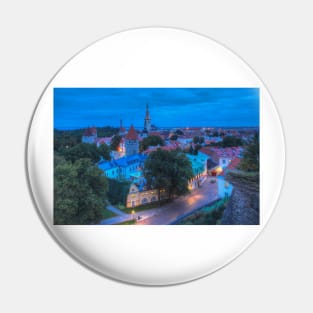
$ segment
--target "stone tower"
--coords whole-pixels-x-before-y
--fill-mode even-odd
[[[138,135],[136,131],[133,126],[132,124],[128,132],[125,137],[125,148],[126,156],[134,155],[135,154],[139,153],[139,144]]]
[[[151,130],[151,120],[149,111],[148,102],[146,105],[146,113],[144,121],[144,130],[146,130],[148,132],[152,131]]]

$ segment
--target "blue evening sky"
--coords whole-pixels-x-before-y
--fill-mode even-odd
[[[139,129],[143,127],[146,105],[148,101],[152,123],[158,127],[188,127],[197,126],[216,127],[220,126],[224,127],[259,126],[259,88],[254,88],[54,88],[54,127],[58,129],[69,129],[82,128],[90,126],[118,126],[122,118],[124,127],[128,127],[132,124]]]

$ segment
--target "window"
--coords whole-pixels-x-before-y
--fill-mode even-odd
[[[142,200],[142,204],[146,204],[148,202],[147,198],[143,198]]]

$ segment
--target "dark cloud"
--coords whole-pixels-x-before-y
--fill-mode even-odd
[[[152,118],[152,123],[160,127],[182,126],[259,126],[259,88],[254,88],[54,88],[54,122],[55,128],[78,128],[90,125],[102,126],[107,125],[118,126],[121,118],[126,127],[132,123],[137,127],[142,127],[146,105],[148,101]]]

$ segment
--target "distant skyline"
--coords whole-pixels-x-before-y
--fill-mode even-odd
[[[216,127],[259,127],[259,88],[254,88],[54,88],[54,128],[61,129],[70,129],[85,128],[89,126],[95,126],[99,127],[108,126],[118,127],[123,120],[123,126],[127,128],[132,124],[137,128],[142,128],[144,122],[146,103],[148,103],[153,126],[162,127],[193,127],[197,126]]]

